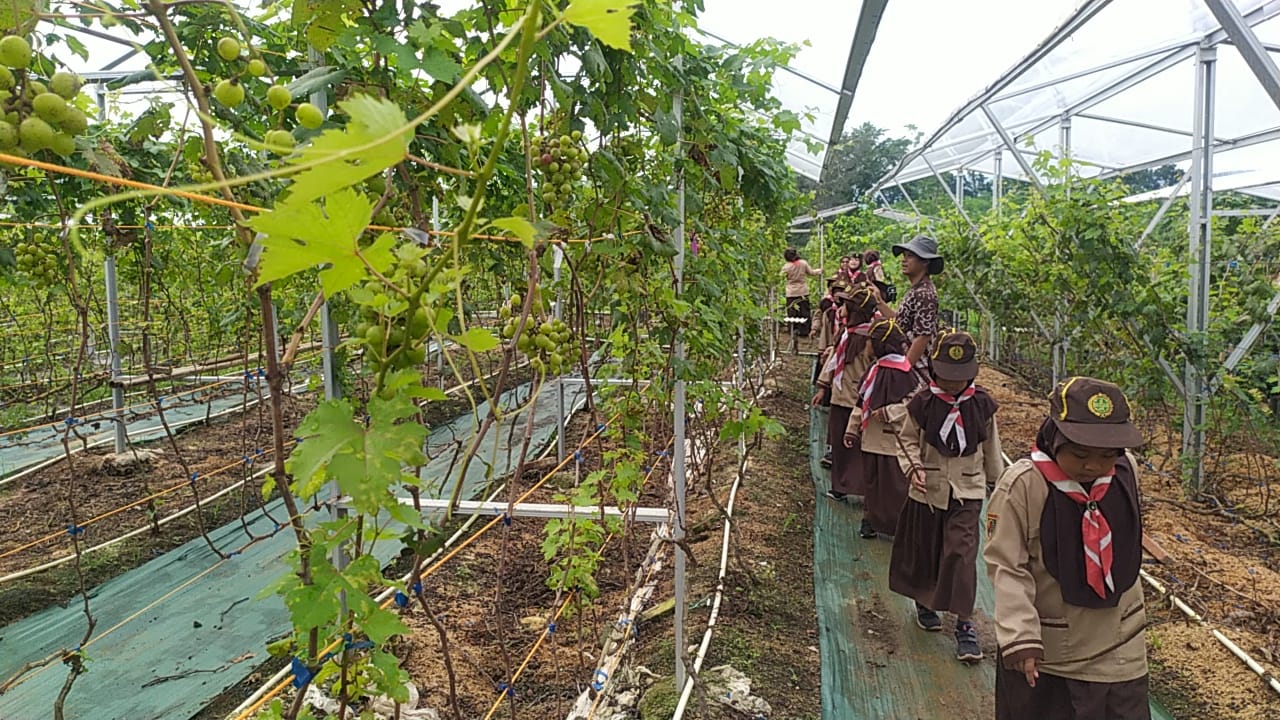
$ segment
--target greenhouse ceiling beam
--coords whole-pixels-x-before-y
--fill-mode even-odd
[[[1260,41],[1247,20],[1241,14],[1235,4],[1226,0],[1203,0],[1217,19],[1236,48],[1276,106],[1280,109],[1280,69]]]
[[[1002,126],[992,111],[985,104],[981,106],[981,110],[999,136],[1005,147],[1011,151],[1015,160],[1026,175],[1028,180],[1042,193],[1045,186],[1027,160],[1019,150],[1017,143]]]
[[[1214,210],[1212,215],[1220,217],[1249,217],[1253,216],[1262,217],[1270,217],[1277,213],[1275,208],[1260,208],[1258,209],[1238,209]]]
[[[1193,137],[1193,133],[1190,131],[1139,121],[1085,112],[1080,112],[1075,117],[1117,124],[1187,137]],[[1225,138],[1215,138],[1216,141],[1221,141]]]
[[[1135,244],[1135,248],[1141,248],[1142,245],[1159,224],[1173,205],[1182,189],[1189,181],[1191,176],[1190,173],[1183,173],[1181,178],[1175,186],[1170,194],[1162,203],[1155,214],[1142,233]]]
[[[786,64],[782,64],[777,68],[837,95],[842,93],[841,89]],[[709,37],[731,48],[738,49],[742,46],[724,37],[703,28],[697,26],[696,31],[704,36]]]
[[[858,209],[862,204],[857,202],[853,202],[825,209],[819,212],[793,218],[789,223],[789,227],[795,227],[809,223],[819,219],[823,219],[847,213]]]
[[[1158,55],[1163,55],[1170,52],[1192,48],[1199,43],[1199,39],[1172,43],[1106,63],[1032,85],[1015,89],[992,98],[987,104],[998,103],[1037,91],[1055,88],[1063,83],[1086,77],[1094,74],[1126,65]]]
[[[841,91],[830,132],[828,143],[828,148],[836,146],[840,142],[855,93],[879,28],[888,0],[863,0],[854,36],[852,40],[841,87]],[[819,177],[824,176],[829,166],[831,154],[829,151],[824,158]]]
[[[872,189],[877,190],[887,185],[905,167],[966,118],[977,112],[1002,91],[1051,53],[1109,4],[1110,0],[1087,0],[1073,12],[1071,16],[1040,45],[994,83],[955,112],[919,147],[902,158],[894,169],[890,170]]]
[[[1280,140],[1280,126],[1270,129],[1227,140],[1214,144],[1215,152],[1229,151]],[[1186,151],[1169,155],[1149,161],[1130,165],[1110,171],[1099,176],[1100,179],[1106,179],[1138,171],[1186,161],[1192,157],[1192,151]]]

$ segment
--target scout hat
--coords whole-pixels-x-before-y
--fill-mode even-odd
[[[938,340],[931,358],[931,364],[934,375],[940,379],[952,381],[972,381],[978,374],[977,349],[974,339],[966,332],[955,331],[945,334]]]
[[[943,258],[938,254],[938,245],[936,239],[926,235],[917,235],[907,242],[893,245],[891,250],[896,257],[900,255],[905,251],[910,252],[914,255],[928,262],[929,275],[935,275],[943,272],[944,264]]]
[[[1078,445],[1096,448],[1131,448],[1141,446],[1144,441],[1141,433],[1131,420],[1131,410],[1128,402],[1120,388],[1114,384],[1088,377],[1070,377],[1058,384],[1050,398],[1050,417],[1067,440]]]

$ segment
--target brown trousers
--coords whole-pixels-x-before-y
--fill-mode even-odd
[[[1023,673],[998,666],[995,685],[996,697],[996,720],[1024,720],[1031,718],[1038,720],[1150,720],[1148,676],[1129,681],[1108,683],[1073,680],[1041,672],[1034,689],[1028,685]]]

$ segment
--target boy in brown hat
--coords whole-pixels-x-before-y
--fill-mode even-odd
[[[890,564],[889,585],[892,590],[915,600],[918,626],[930,632],[942,629],[939,610],[955,613],[956,659],[973,663],[984,657],[971,619],[976,598],[978,537],[983,499],[1003,470],[1000,441],[995,419],[997,404],[984,389],[974,384],[978,371],[976,343],[968,333],[952,332],[941,336],[932,356],[930,385],[909,402],[897,459],[910,482],[909,496],[899,519]]]
[[[1142,525],[1139,502],[1137,463],[1125,450],[1142,445],[1141,432],[1132,424],[1129,404],[1117,385],[1086,377],[1072,377],[1059,384],[1051,396],[1049,417],[1042,424],[1029,458],[1018,461],[1003,473],[990,500],[984,556],[995,590],[995,619],[1000,658],[995,687],[997,720],[1034,717],[1043,720],[1150,720],[1143,592],[1137,581],[1141,562]]]
[[[849,495],[863,495],[865,491],[863,460],[859,447],[846,447],[842,441],[850,416],[857,405],[859,382],[871,364],[872,358],[867,351],[869,330],[876,307],[875,297],[869,289],[862,288],[849,294],[839,292],[836,297],[842,302],[838,311],[843,328],[835,348],[823,366],[817,381],[818,390],[813,399],[815,405],[821,404],[825,395],[829,400],[828,442],[831,448],[830,459],[830,489],[826,496],[837,501],[843,501]]]
[[[851,414],[842,440],[847,449],[859,443],[863,457],[866,488],[864,495],[864,517],[860,531],[861,537],[869,539],[879,534],[894,536],[899,515],[906,500],[907,481],[896,458],[899,449],[898,436],[907,413],[907,402],[918,388],[916,377],[904,354],[908,341],[895,319],[883,319],[874,323],[868,331],[870,352],[877,359],[870,366],[860,383],[858,405]]]

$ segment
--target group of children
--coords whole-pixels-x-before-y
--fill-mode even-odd
[[[896,320],[877,316],[877,293],[865,282],[845,286],[835,277],[821,317],[830,338],[822,351],[814,404],[829,405],[830,500],[842,502],[853,496],[862,496],[861,537],[892,536],[889,588],[915,601],[915,623],[926,632],[942,631],[941,611],[955,614],[956,659],[974,663],[984,656],[973,620],[983,503],[988,498],[984,560],[995,589],[994,623],[1000,659],[996,685],[997,720],[1033,717],[1043,720],[1148,720],[1143,594],[1138,581],[1142,533],[1136,464],[1126,450],[1143,444],[1122,391],[1113,384],[1089,378],[1070,378],[1057,387],[1029,458],[1004,468],[995,400],[975,382],[978,372],[977,345],[969,333],[949,331],[934,339],[926,372],[910,364],[903,353],[909,342]]]

